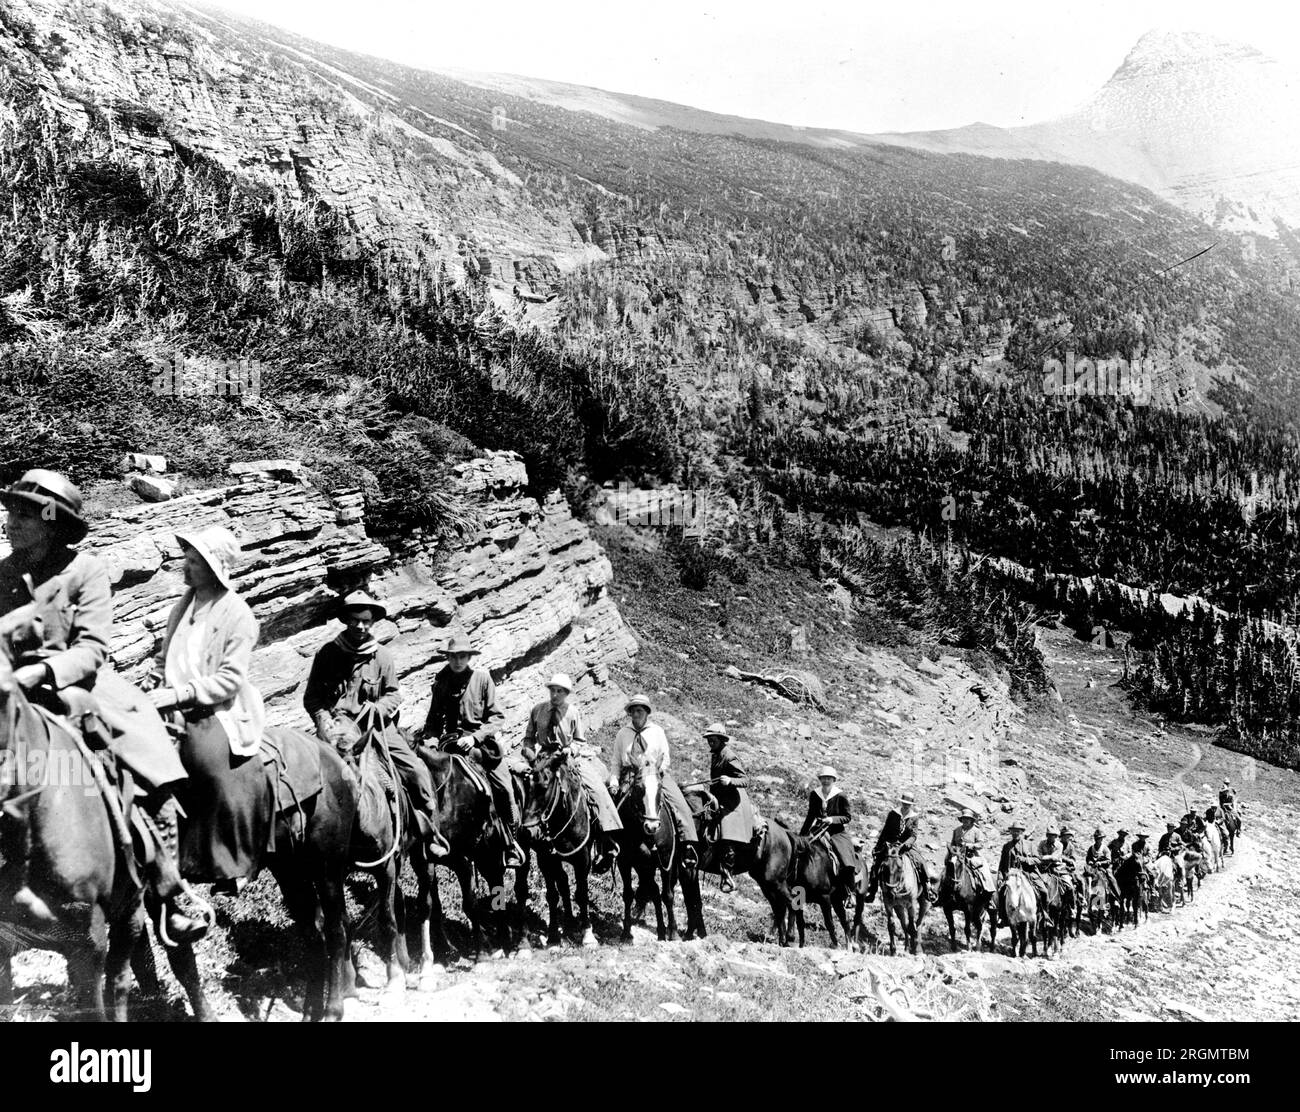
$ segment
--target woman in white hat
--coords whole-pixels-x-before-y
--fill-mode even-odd
[[[160,684],[150,693],[158,710],[179,712],[186,729],[179,753],[190,779],[185,799],[188,818],[181,853],[182,873],[192,879],[214,882],[217,891],[235,895],[254,868],[261,853],[272,845],[274,818],[264,805],[266,777],[259,751],[265,720],[262,698],[249,681],[248,671],[260,630],[251,610],[233,588],[232,571],[239,552],[238,540],[225,528],[211,527],[198,532],[176,534],[184,559],[185,593],[172,610],[153,673]]]
[[[572,744],[586,745],[585,729],[578,707],[570,700],[573,684],[568,673],[554,674],[548,684],[548,698],[534,705],[530,713],[525,732],[522,755],[531,764],[539,755],[570,748],[570,763],[578,772],[591,802],[599,834],[592,871],[601,874],[610,868],[619,851],[616,835],[624,828],[606,784],[606,770],[599,760],[587,753],[571,750]]]
[[[819,787],[812,790],[809,795],[807,813],[800,833],[807,837],[817,825],[826,828],[832,848],[840,863],[840,876],[851,890],[856,876],[856,859],[851,838],[846,829],[852,818],[848,799],[836,784],[838,776],[833,766],[825,765],[818,772]]]
[[[924,889],[928,883],[929,871],[916,846],[920,831],[920,815],[915,809],[914,795],[909,789],[901,793],[897,807],[889,812],[879,834],[873,854],[873,863],[866,896],[867,903],[872,901],[878,886],[880,867],[891,845],[896,846],[899,852],[911,861],[916,871],[919,885]]]
[[[98,557],[73,549],[88,533],[79,489],[58,472],[34,468],[0,494],[7,511],[7,535],[13,551],[0,562],[0,614],[34,602],[41,629],[41,643],[15,646],[26,661],[15,670],[14,678],[34,699],[79,721],[88,737],[110,746],[146,791],[140,801],[153,819],[164,845],[149,869],[153,894],[167,907],[171,937],[195,941],[207,926],[180,913],[173,902],[183,887],[176,869],[177,822],[174,792],[186,775],[160,717],[140,691],[115,672],[107,660],[113,614],[109,573]],[[26,867],[26,832],[21,823],[4,824],[13,834],[0,848],[10,866]],[[50,914],[24,884],[19,884],[14,900],[41,920]]]

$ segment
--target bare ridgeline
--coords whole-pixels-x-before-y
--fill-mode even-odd
[[[1257,52],[1190,35],[1146,35],[1085,110],[1045,125],[876,136],[776,125],[527,78],[421,72],[218,12],[145,0],[0,0],[0,380],[7,538],[1,551],[0,1006],[19,1017],[406,1019],[1205,1019],[1294,1015],[1297,865],[1273,846],[1295,827],[1300,698],[1295,652],[1300,465],[1288,416],[1300,398],[1299,195],[1286,76]],[[1217,996],[1189,998],[1182,969],[1213,979]]]

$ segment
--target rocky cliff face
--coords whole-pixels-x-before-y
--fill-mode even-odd
[[[259,619],[262,637],[253,659],[252,680],[266,698],[270,721],[306,727],[300,694],[315,651],[341,629],[331,612],[339,591],[364,583],[391,608],[375,634],[394,651],[404,693],[403,722],[421,724],[444,640],[452,630],[468,632],[497,681],[509,737],[519,738],[527,710],[545,695],[545,681],[556,671],[568,671],[575,681],[575,695],[593,728],[621,710],[624,695],[609,679],[609,666],[625,662],[636,652],[636,643],[606,591],[612,573],[609,561],[558,493],[541,503],[524,493],[525,469],[514,453],[493,453],[458,466],[458,481],[477,512],[477,525],[459,546],[442,552],[418,546],[399,554],[367,537],[356,492],[340,491],[330,498],[303,484],[255,473],[239,484],[121,510],[98,522],[85,546],[109,565],[115,600],[114,661],[125,674],[138,680],[159,643],[171,608],[184,590],[176,532],[218,525],[231,529],[242,542],[243,558],[234,582]]]
[[[66,124],[81,134],[94,110],[109,115],[122,147],[166,158],[192,151],[295,199],[312,199],[346,215],[356,230],[360,248],[443,260],[453,274],[481,272],[508,301],[514,284],[542,288],[576,265],[638,250],[638,230],[605,227],[600,235],[582,234],[564,207],[537,197],[491,153],[491,122],[480,133],[424,113],[415,126],[391,95],[292,46],[230,27],[217,15],[142,1],[113,5],[45,0],[6,0],[0,15],[0,60],[14,73],[38,85]]]

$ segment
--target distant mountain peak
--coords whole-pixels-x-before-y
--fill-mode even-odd
[[[1133,47],[1110,81],[1130,79],[1226,62],[1267,62],[1272,60],[1254,48],[1242,43],[1230,42],[1197,32],[1154,29],[1144,34]]]

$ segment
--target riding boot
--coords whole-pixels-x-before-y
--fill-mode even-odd
[[[735,848],[728,845],[723,848],[719,862],[720,887],[722,892],[726,893],[735,892],[735,884],[732,876],[735,866]]]
[[[153,795],[142,802],[158,836],[158,844],[148,869],[150,885],[166,916],[166,934],[173,942],[192,943],[205,936],[211,923],[206,919],[195,919],[179,910],[176,899],[186,889],[177,866],[179,843],[176,800],[167,794],[160,799]]]

